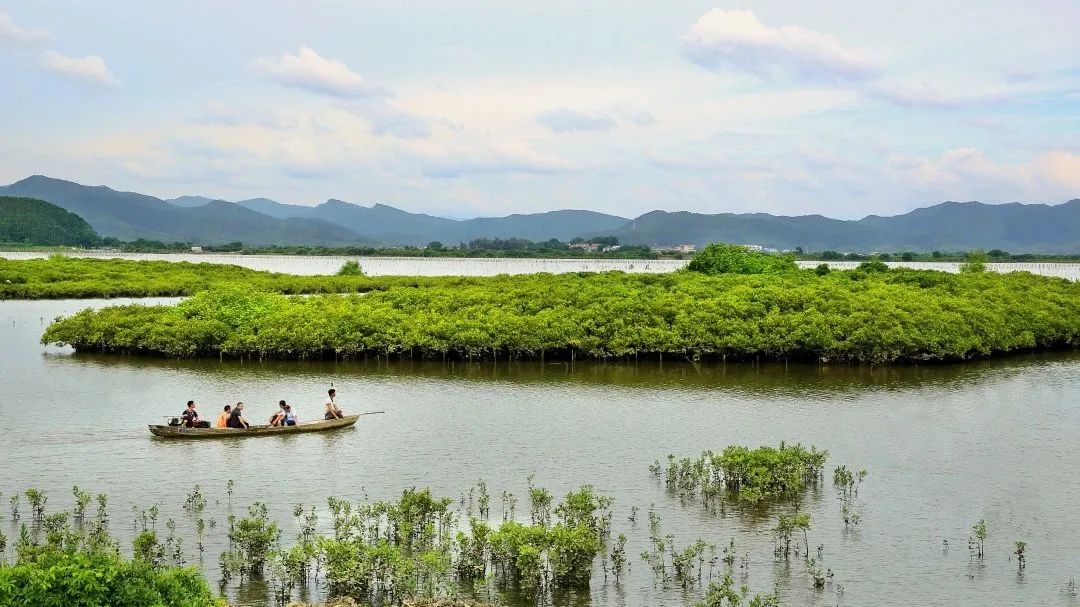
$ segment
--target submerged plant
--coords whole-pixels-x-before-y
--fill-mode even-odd
[[[708,505],[719,499],[722,507],[725,492],[731,493],[743,503],[753,504],[765,499],[789,495],[796,497],[808,485],[818,482],[829,453],[812,447],[808,450],[797,444],[793,446],[782,443],[777,447],[762,447],[755,449],[734,445],[726,447],[720,454],[707,450],[696,460],[669,455],[667,468],[661,470],[657,462],[652,468],[655,474],[657,469],[669,490],[676,493],[684,500],[700,493],[703,504]]]
[[[316,548],[314,544],[308,542],[304,542],[289,549],[272,551],[268,561],[272,579],[275,585],[278,605],[283,607],[289,602],[294,588],[303,586],[307,584],[312,564],[316,557]]]
[[[477,483],[476,487],[478,496],[478,509],[479,515],[483,520],[488,520],[490,509],[490,496],[488,492],[486,482],[481,479]]]
[[[1018,571],[1021,572],[1026,568],[1026,542],[1022,540],[1017,540],[1014,545],[1015,547],[1014,554],[1017,558],[1018,566]]]
[[[509,491],[502,491],[502,521],[513,521],[515,512],[517,509],[517,498]]]
[[[108,525],[108,513],[107,509],[108,503],[108,496],[104,493],[99,493],[96,497],[97,506],[96,517],[98,525],[103,527]]]
[[[253,575],[261,575],[272,548],[280,538],[280,532],[276,523],[270,521],[267,506],[263,503],[257,502],[249,507],[247,516],[236,521],[229,534],[229,540],[236,549],[241,558],[245,568]]]
[[[746,585],[736,590],[733,578],[730,572],[725,572],[724,576],[720,582],[711,582],[702,600],[696,603],[695,607],[779,607],[779,598],[775,591],[767,595],[757,594],[750,596],[750,590]]]
[[[154,567],[160,567],[164,565],[165,557],[165,548],[158,540],[155,532],[151,531],[144,531],[135,537],[133,541],[133,555],[135,559],[145,562]]]
[[[201,491],[200,485],[199,487],[198,483],[188,495],[184,504],[184,509],[195,515],[201,513],[205,508],[207,502]]]
[[[625,534],[620,533],[617,539],[612,545],[610,553],[611,568],[617,584],[627,567],[628,563],[626,552],[626,547],[627,539]]]
[[[533,486],[533,475],[529,475],[528,480],[530,503],[530,516],[533,524],[544,526],[550,525],[551,515],[551,507],[553,500],[551,493],[544,488]]]
[[[26,498],[30,504],[32,512],[32,517],[35,522],[43,522],[45,515],[45,509],[48,498],[45,492],[32,488],[25,490]]]
[[[810,528],[810,515],[806,513],[799,513],[789,514],[779,514],[777,526],[772,530],[777,543],[774,549],[775,556],[787,559],[790,554],[793,535],[798,531],[802,532],[806,549],[806,558],[809,558],[809,549],[807,533]]]
[[[985,541],[988,536],[988,530],[984,519],[980,519],[972,528],[972,536],[969,537],[969,551],[975,556],[981,560],[984,556],[985,552]]]
[[[823,569],[816,558],[809,558],[806,563],[807,571],[813,583],[814,589],[824,589],[828,580],[830,580],[833,576],[831,569]]]
[[[89,492],[82,490],[77,486],[73,486],[72,491],[75,501],[72,513],[73,519],[76,524],[81,524],[84,522],[87,508],[93,500],[93,495]]]

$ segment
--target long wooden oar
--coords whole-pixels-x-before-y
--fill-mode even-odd
[[[356,415],[360,416],[375,414],[381,414],[386,412],[384,411],[371,411],[367,412],[358,414]]]

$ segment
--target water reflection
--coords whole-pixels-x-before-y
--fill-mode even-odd
[[[541,362],[534,361],[484,362],[413,360],[299,361],[188,359],[164,359],[122,355],[62,352],[42,352],[44,362],[58,370],[67,365],[161,371],[246,380],[285,375],[307,378],[348,380],[366,378],[423,380],[624,387],[638,389],[705,391],[725,390],[744,395],[799,395],[807,397],[831,397],[847,392],[904,391],[928,388],[951,390],[1028,372],[1044,366],[1071,365],[1080,360],[1080,351],[1024,353],[992,359],[943,364],[878,366],[858,365],[819,365],[795,363],[743,363],[615,360],[611,361]]]

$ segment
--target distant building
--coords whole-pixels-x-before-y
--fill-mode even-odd
[[[569,248],[574,248],[581,249],[585,252],[595,252],[599,249],[600,245],[596,243],[583,242],[581,243],[573,243],[569,245]]]
[[[192,246],[191,248],[191,252],[194,253],[202,253],[204,249],[200,246]]]
[[[755,244],[744,244],[743,247],[750,251],[759,252],[763,250],[763,246]]]
[[[678,245],[660,245],[650,248],[656,252],[665,252],[688,253],[692,253],[696,251],[696,246],[692,244],[682,244]]]

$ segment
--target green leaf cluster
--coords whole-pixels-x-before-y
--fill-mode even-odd
[[[76,605],[85,607],[224,607],[224,602],[214,597],[205,581],[195,568],[161,567],[144,560],[125,560],[112,550],[40,546],[34,550],[25,552],[14,565],[0,565],[0,605],[7,607],[66,607]]]
[[[712,499],[724,491],[731,492],[741,501],[753,504],[767,498],[793,494],[819,479],[829,453],[811,446],[808,450],[799,444],[791,445],[781,443],[778,447],[764,446],[754,449],[732,444],[719,453],[705,451],[696,461],[689,458],[676,459],[674,455],[668,455],[668,466],[665,472],[657,463],[652,466],[657,477],[664,477],[668,488],[688,497],[700,491],[703,498]]]
[[[796,269],[793,256],[753,251],[745,246],[722,243],[712,243],[695,255],[687,266],[687,270],[707,274],[766,274],[792,271]]]

